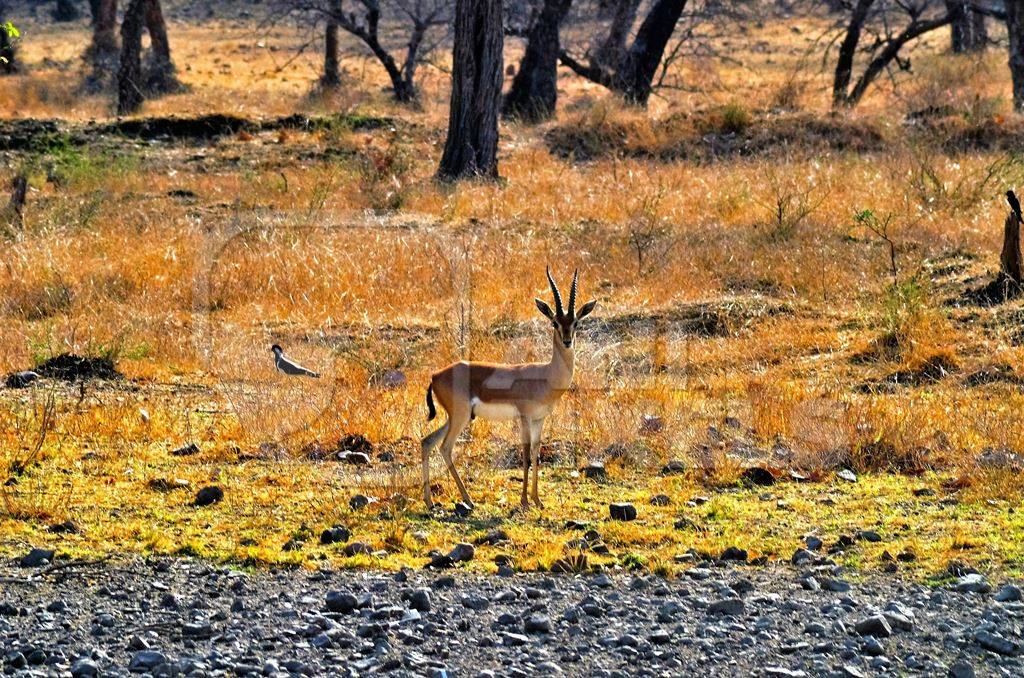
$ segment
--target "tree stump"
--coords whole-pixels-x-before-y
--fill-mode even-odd
[[[1021,247],[1020,242],[1020,230],[1022,218],[1020,205],[1013,191],[1007,191],[1007,199],[1011,209],[1004,223],[1004,231],[1003,242],[1000,260],[1000,276],[1006,280],[1020,286],[1024,278],[1022,274]]]

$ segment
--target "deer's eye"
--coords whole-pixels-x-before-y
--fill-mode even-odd
[[[556,329],[559,327],[557,322],[552,322],[552,327]]]

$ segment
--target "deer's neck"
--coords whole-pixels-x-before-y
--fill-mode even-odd
[[[553,341],[552,357],[549,365],[549,380],[552,388],[562,390],[568,389],[572,381],[574,369],[574,349],[565,347],[558,332],[553,332]]]

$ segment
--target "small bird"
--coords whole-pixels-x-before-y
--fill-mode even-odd
[[[283,350],[280,345],[274,344],[271,349],[275,356],[275,364],[278,370],[286,375],[295,376],[307,376],[315,378],[320,378],[320,374],[307,369],[294,362],[284,355]]]

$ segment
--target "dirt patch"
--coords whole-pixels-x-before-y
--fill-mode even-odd
[[[154,141],[180,141],[204,143],[217,138],[236,135],[242,132],[252,133],[285,129],[308,131],[331,129],[371,130],[394,127],[398,123],[394,118],[359,115],[308,116],[296,114],[265,120],[253,119],[224,114],[210,114],[192,117],[174,116],[125,119],[108,122],[77,124],[56,120],[18,119],[0,121],[0,151],[39,152],[58,145],[82,146],[92,142],[98,137],[115,136]]]
[[[83,357],[73,354],[61,354],[45,361],[36,367],[35,371],[41,376],[66,381],[75,381],[95,379],[118,380],[123,379],[123,375],[117,370],[112,360],[104,357]]]
[[[960,301],[966,304],[980,306],[995,306],[1021,297],[1024,288],[1007,277],[1000,275],[983,286],[966,290]]]
[[[716,301],[681,303],[660,312],[648,313],[624,314],[601,320],[593,325],[599,332],[632,333],[649,333],[664,332],[673,335],[712,337],[734,336],[746,328],[765,318],[790,313],[792,309],[786,304],[767,299],[755,298],[733,298]]]
[[[895,371],[878,380],[865,382],[857,388],[862,392],[871,393],[887,391],[892,391],[900,387],[915,387],[937,382],[959,369],[958,365],[948,356],[944,354],[938,353],[927,357],[906,369]]]
[[[1006,384],[1017,385],[1024,383],[1024,379],[1016,373],[1014,369],[1010,366],[1005,364],[994,364],[987,365],[976,371],[966,376],[963,381],[964,386],[969,388],[992,384],[1002,383]]]
[[[880,131],[870,123],[835,115],[821,116],[803,113],[795,114],[763,114],[754,118],[740,130],[719,129],[715,122],[716,111],[703,111],[673,116],[657,123],[644,133],[637,133],[634,120],[601,119],[590,125],[587,121],[571,120],[550,129],[545,138],[549,148],[556,155],[584,160],[610,156],[650,157],[664,160],[689,159],[695,161],[711,161],[739,156],[758,156],[791,155],[795,152],[814,154],[830,151],[874,152],[884,150],[886,142]]]

